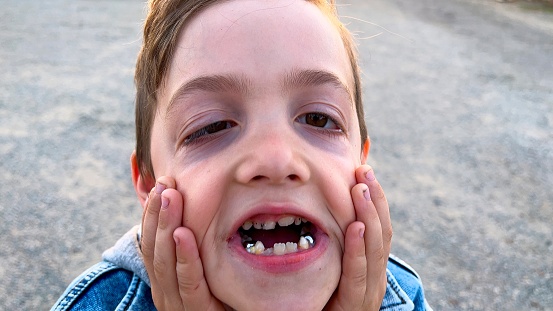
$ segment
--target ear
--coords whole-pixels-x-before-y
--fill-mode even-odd
[[[370,149],[370,140],[371,139],[367,138],[364,143],[363,146],[361,153],[361,162],[362,164],[366,164],[366,160],[367,161]]]
[[[130,159],[131,165],[132,182],[141,205],[145,208],[145,203],[150,191],[155,185],[155,180],[151,177],[146,177],[141,175],[138,163],[137,161],[136,150],[132,154]]]

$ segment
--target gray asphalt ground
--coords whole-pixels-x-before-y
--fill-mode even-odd
[[[553,13],[528,7],[528,3],[501,3],[491,0],[412,1],[408,0],[352,1],[339,10],[359,38],[365,88],[366,118],[373,143],[370,160],[388,195],[395,229],[393,252],[414,266],[422,277],[429,302],[438,310],[553,310]],[[0,310],[48,310],[72,279],[100,259],[101,252],[140,219],[141,211],[132,188],[128,160],[134,144],[133,68],[140,41],[141,24],[145,14],[143,2],[127,0],[109,1],[71,0],[33,1],[0,0],[0,203]]]

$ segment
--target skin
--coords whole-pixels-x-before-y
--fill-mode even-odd
[[[315,6],[303,1],[250,1],[236,0],[215,5],[206,9],[183,28],[170,68],[158,96],[159,108],[154,121],[151,150],[155,176],[161,176],[152,190],[154,181],[140,175],[134,153],[131,159],[134,186],[144,208],[142,250],[151,282],[154,301],[159,310],[204,310],[209,309],[270,310],[377,310],[387,287],[385,271],[392,233],[387,200],[370,167],[364,165],[370,144],[360,145],[360,134],[351,92],[353,80],[348,58],[337,30]],[[322,234],[316,245],[317,252],[311,252],[295,266],[277,260],[277,272],[266,270],[267,262],[232,246],[233,236],[244,221],[252,217],[275,217],[281,214],[301,215],[316,225]]]

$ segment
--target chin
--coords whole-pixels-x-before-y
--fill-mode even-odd
[[[317,239],[315,246],[305,251],[277,256],[256,255],[248,252],[238,243],[229,242],[223,256],[219,256],[205,267],[207,281],[213,294],[231,309],[243,311],[252,310],[278,310],[289,311],[300,310],[304,311],[309,310],[318,311],[322,310],[336,289],[341,275],[341,260],[342,254],[340,246],[336,241],[332,241],[322,233]]]

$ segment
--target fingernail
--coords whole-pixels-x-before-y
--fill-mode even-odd
[[[176,245],[177,247],[180,243],[180,241],[178,237],[174,236],[173,237]]]
[[[375,172],[371,169],[368,171],[367,171],[365,175],[368,180],[370,181],[374,181],[376,179],[374,173]]]
[[[361,228],[359,231],[359,236],[360,238],[364,238],[364,236],[365,228]]]
[[[169,204],[169,199],[164,196],[162,196],[161,199],[161,207],[162,209],[166,209]]]
[[[161,183],[157,183],[155,187],[155,191],[157,194],[161,194],[166,188],[166,186],[165,185]]]
[[[368,190],[368,187],[364,189],[363,192],[363,196],[364,196],[366,200],[371,200],[369,188]]]

